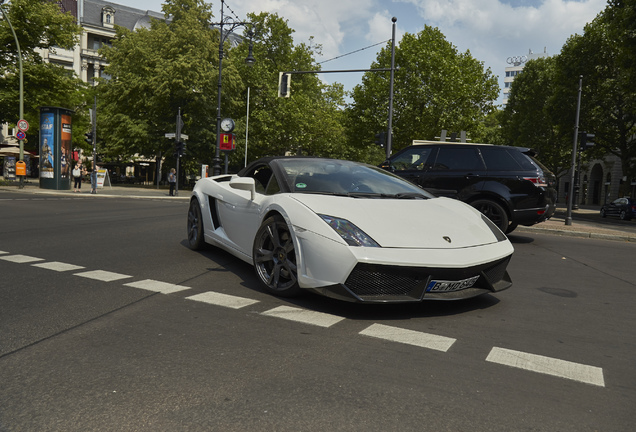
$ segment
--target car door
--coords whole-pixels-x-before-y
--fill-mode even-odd
[[[433,152],[431,156],[432,164],[422,177],[421,186],[437,196],[444,196],[463,200],[467,200],[469,196],[479,189],[478,184],[482,181],[482,177],[485,172],[485,166],[476,147],[468,145],[447,144],[438,146],[437,152]]]
[[[250,191],[228,188],[223,197],[218,203],[217,207],[219,215],[220,223],[224,230],[228,239],[234,244],[231,245],[246,254],[251,255],[253,242],[256,232],[260,225],[260,218],[262,203],[265,197],[265,188],[272,174],[271,168],[268,165],[264,164],[256,167],[245,176],[255,178],[256,192],[254,199],[252,199]]]

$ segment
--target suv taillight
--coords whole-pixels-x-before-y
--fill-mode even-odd
[[[524,180],[527,180],[533,183],[535,186],[540,187],[548,187],[545,177],[539,176],[537,177],[524,177]]]

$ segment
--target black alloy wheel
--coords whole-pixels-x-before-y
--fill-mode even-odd
[[[509,232],[509,218],[504,208],[494,201],[487,199],[480,199],[470,203],[470,204],[487,217],[504,233]]]
[[[601,217],[604,218],[607,216],[606,213],[606,212],[605,208],[601,208],[600,213]]]
[[[190,203],[187,220],[187,239],[189,248],[193,250],[198,250],[202,249],[204,245],[202,215],[198,199],[193,198]]]
[[[632,219],[628,216],[626,211],[625,210],[621,210],[620,213],[620,219],[623,220],[629,220]]]
[[[297,295],[301,292],[297,278],[297,266],[296,255],[292,237],[289,228],[283,218],[278,214],[267,219],[263,222],[256,235],[253,247],[253,261],[256,274],[266,290],[275,295],[286,297],[292,297]]]

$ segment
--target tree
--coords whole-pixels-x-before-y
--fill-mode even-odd
[[[561,111],[554,110],[555,104],[559,101],[555,97],[555,89],[558,83],[556,67],[558,58],[552,57],[546,57],[529,61],[525,66],[522,74],[516,77],[511,88],[508,102],[501,116],[501,135],[505,144],[522,147],[528,147],[537,151],[542,162],[554,173],[558,176],[565,174],[568,168],[571,157],[572,131],[573,122],[564,128],[563,123],[565,108]],[[568,122],[571,116],[565,116]]]
[[[561,87],[556,93],[560,104],[569,103],[572,115],[562,117],[566,121],[562,128],[567,131],[567,124],[574,125],[574,111],[579,76],[583,76],[583,89],[581,102],[580,129],[596,134],[595,141],[597,145],[592,154],[597,157],[610,153],[620,158],[623,174],[631,179],[636,179],[636,95],[633,90],[634,69],[629,67],[629,62],[625,59],[629,57],[625,52],[626,46],[615,42],[614,35],[622,31],[615,28],[616,22],[612,3],[585,27],[584,35],[575,35],[568,39],[557,60],[559,74],[557,78]]]
[[[183,132],[189,136],[187,157],[181,160],[210,162],[214,152],[216,128],[216,100],[217,92],[219,31],[210,27],[212,16],[210,5],[201,0],[167,0],[162,9],[171,22],[152,20],[150,29],[140,29],[132,31],[119,26],[111,47],[103,47],[100,52],[109,64],[105,71],[111,78],[98,84],[99,96],[99,136],[105,137],[104,151],[113,159],[128,158],[136,154],[148,156],[156,155],[159,160],[164,154],[173,155],[174,141],[165,138],[165,133],[176,132],[176,118],[180,108],[184,124]],[[233,98],[224,96],[238,93],[242,88],[242,82],[234,67],[226,67],[223,72],[223,84],[224,104],[233,104]]]
[[[254,45],[253,52],[256,61],[251,69],[243,63],[248,51],[247,41],[231,50],[229,56],[244,79],[245,88],[250,87],[250,111],[248,160],[270,155],[300,154],[321,156],[342,157],[346,154],[342,125],[340,119],[344,93],[342,85],[327,86],[323,84],[316,74],[291,74],[291,96],[287,98],[276,97],[280,72],[303,71],[319,71],[313,56],[320,50],[320,45],[302,43],[295,45],[292,37],[293,31],[284,19],[274,13],[249,14]],[[245,104],[233,113],[239,120],[237,130],[244,131],[245,123]],[[235,164],[242,166],[243,152],[236,151],[232,158]],[[240,95],[240,101],[246,101],[246,91]],[[245,32],[245,40],[249,37]],[[245,145],[241,137],[240,142]]]
[[[489,69],[484,70],[483,63],[473,58],[470,52],[459,53],[456,47],[446,40],[443,34],[436,28],[427,26],[417,34],[406,33],[395,50],[395,62],[396,66],[394,92],[393,149],[398,150],[410,144],[413,139],[432,139],[444,129],[457,132],[464,130],[474,134],[470,137],[478,141],[479,125],[492,109],[499,90],[496,79]],[[390,72],[365,72],[361,84],[355,87],[352,93],[354,102],[347,112],[348,132],[350,145],[363,149],[374,149],[374,134],[387,129]],[[391,48],[389,43],[379,54],[371,68],[390,68]]]
[[[77,42],[81,29],[72,15],[61,11],[58,4],[45,0],[14,0],[3,6],[13,26],[20,45],[23,63],[24,99],[24,116],[32,126],[28,134],[35,137],[39,129],[39,107],[44,105],[65,107],[76,111],[73,124],[81,130],[88,122],[85,107],[87,92],[85,85],[75,76],[69,75],[68,71],[61,67],[50,63],[45,63],[40,54],[41,50],[72,49]],[[0,104],[3,108],[0,112],[0,123],[9,122],[14,126],[19,116],[19,67],[17,47],[7,19],[0,19]],[[81,134],[74,134],[74,145],[81,146]]]

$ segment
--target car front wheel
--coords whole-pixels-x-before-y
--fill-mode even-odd
[[[491,200],[485,199],[475,200],[471,205],[491,220],[504,233],[508,231],[509,227],[509,219],[507,214],[505,210],[502,206],[495,202]]]
[[[204,245],[202,215],[198,200],[195,198],[191,200],[188,212],[187,225],[187,238],[188,246],[193,250],[198,250],[202,249]]]
[[[629,220],[632,219],[628,216],[626,211],[624,210],[623,209],[620,213],[620,219],[623,220]]]
[[[601,208],[600,213],[601,217],[604,218],[607,216],[606,213],[606,212],[605,208]]]
[[[275,295],[286,297],[296,296],[301,292],[297,278],[297,266],[296,255],[292,237],[289,228],[280,214],[269,218],[263,222],[256,235],[253,247],[253,261],[256,274],[266,290]]]

